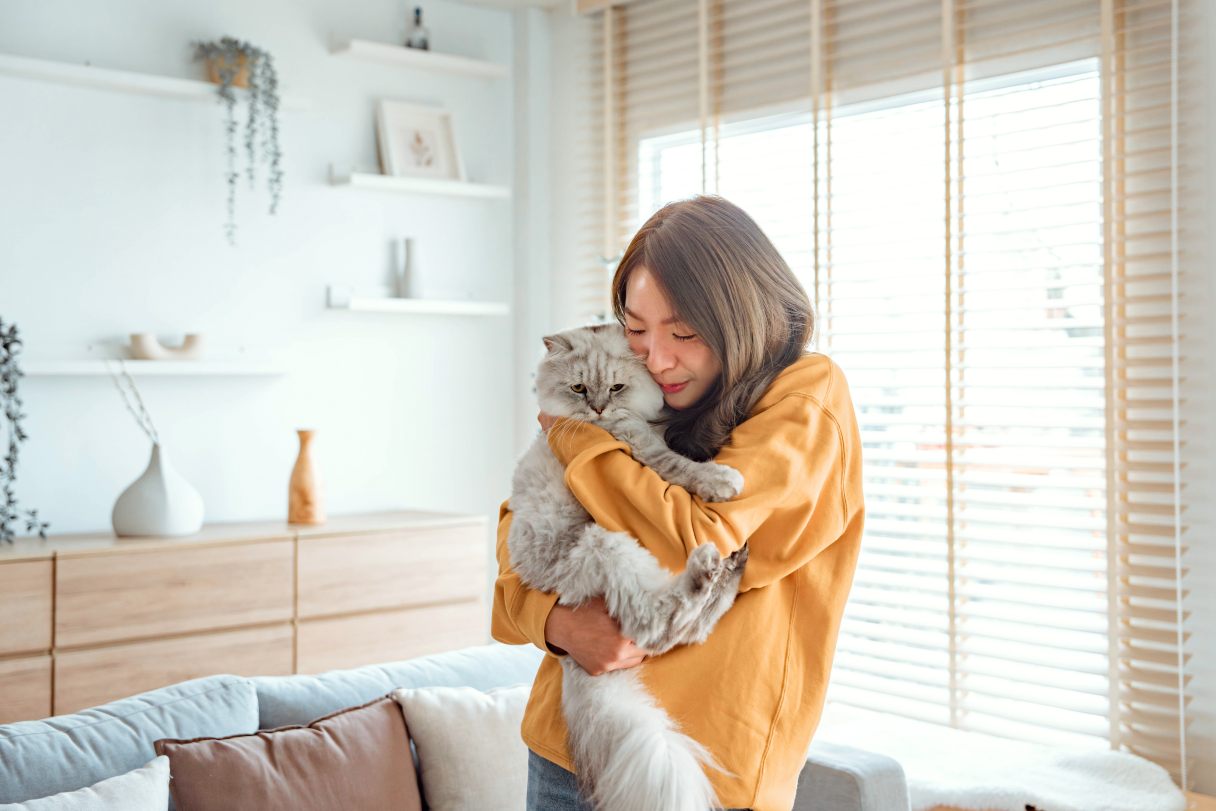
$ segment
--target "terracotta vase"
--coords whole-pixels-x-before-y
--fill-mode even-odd
[[[298,456],[292,471],[289,487],[289,501],[288,522],[292,524],[302,524],[315,525],[322,524],[326,521],[321,496],[321,482],[313,460],[311,447],[316,432],[312,430],[297,430],[300,446]]]

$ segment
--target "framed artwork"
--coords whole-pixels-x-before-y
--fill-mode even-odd
[[[441,107],[421,105],[381,98],[377,107],[377,134],[382,172],[387,175],[458,180],[465,180],[464,171],[455,144],[450,113]]]

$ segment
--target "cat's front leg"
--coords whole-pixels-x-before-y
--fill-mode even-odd
[[[606,427],[617,438],[629,444],[636,459],[657,472],[664,480],[682,487],[707,501],[716,502],[730,500],[741,493],[744,483],[742,475],[733,468],[712,462],[696,462],[673,451],[668,447],[653,426],[643,420],[631,417],[619,420]]]
[[[698,644],[704,642],[719,620],[733,604],[737,596],[739,585],[748,559],[749,547],[746,541],[742,547],[721,560],[715,570],[713,579],[709,586],[709,595],[700,612],[685,626],[677,634],[676,644]]]
[[[748,556],[748,544],[723,559],[713,544],[705,543],[694,549],[683,572],[671,581],[665,593],[660,596],[657,613],[665,619],[655,628],[644,647],[653,654],[660,654],[680,644],[695,644],[703,642],[721,617],[733,604]]]

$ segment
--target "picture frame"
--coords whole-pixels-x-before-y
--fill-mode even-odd
[[[376,128],[382,174],[398,177],[418,177],[466,181],[464,170],[455,142],[451,114],[443,107],[417,104],[390,99],[380,99],[377,105]]]

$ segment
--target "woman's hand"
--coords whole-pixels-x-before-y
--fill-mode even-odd
[[[610,671],[634,667],[645,659],[647,652],[622,635],[618,624],[609,614],[601,597],[596,597],[576,607],[554,605],[548,617],[545,628],[545,640],[551,646],[569,654],[589,675],[596,676]]]
[[[542,412],[538,414],[538,421],[540,424],[542,431],[547,432],[556,422],[560,418]]]

